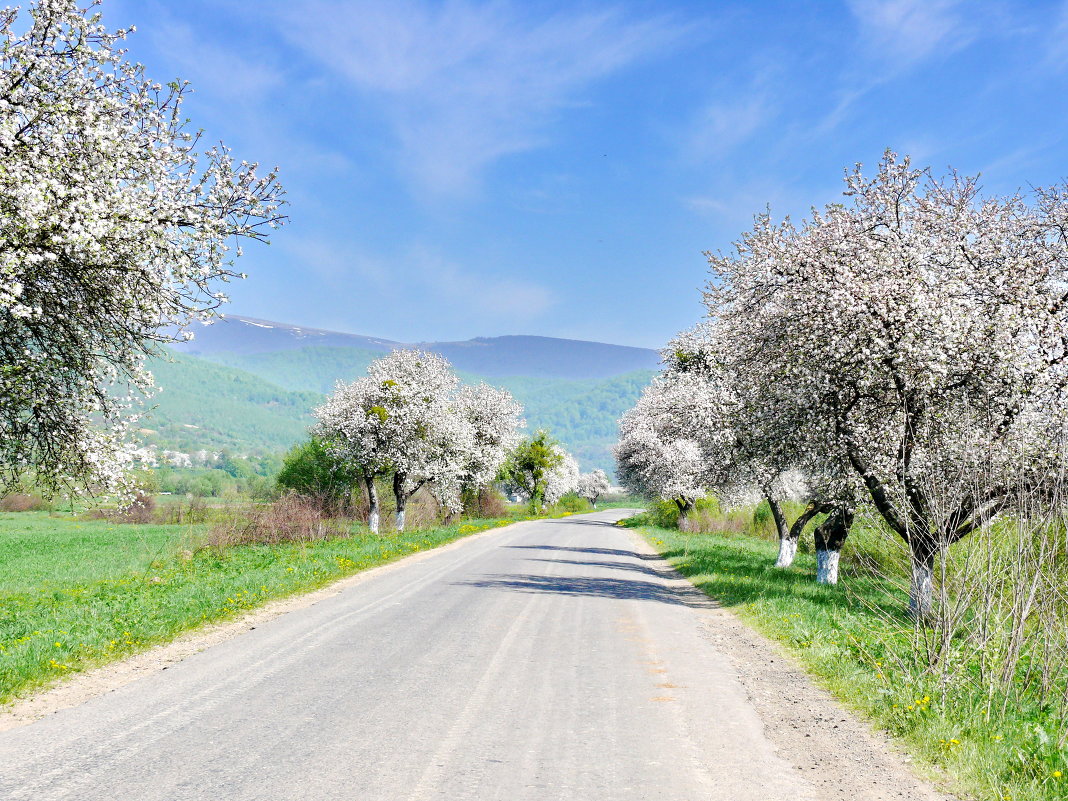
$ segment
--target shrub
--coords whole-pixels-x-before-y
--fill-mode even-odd
[[[363,482],[359,472],[335,456],[322,440],[313,438],[293,448],[285,457],[283,466],[277,478],[277,485],[283,491],[290,491],[305,496],[320,498],[339,510],[343,504],[350,502],[353,488]]]
[[[569,493],[561,497],[554,507],[560,511],[571,513],[590,511],[592,508],[591,504],[586,499],[582,498],[575,493]]]
[[[0,499],[0,511],[9,512],[46,511],[52,509],[51,504],[38,496],[33,494],[23,493],[11,493]]]
[[[506,499],[503,494],[492,488],[487,488],[480,489],[477,493],[471,492],[465,493],[463,513],[465,517],[484,519],[504,517],[508,516],[508,508]]]
[[[214,525],[207,535],[206,546],[218,549],[235,546],[260,544],[271,545],[287,542],[305,542],[335,538],[345,536],[349,533],[347,527],[335,520],[325,517],[320,504],[306,497],[292,494],[284,496],[271,504],[249,507]]]
[[[166,524],[198,524],[207,522],[210,512],[209,508],[203,498],[195,496],[190,496],[186,503],[179,502],[165,505],[158,510],[157,521]]]

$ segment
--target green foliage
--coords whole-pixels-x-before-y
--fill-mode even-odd
[[[524,439],[514,448],[500,469],[499,476],[504,483],[530,497],[531,510],[535,512],[541,508],[545,493],[547,476],[550,470],[562,462],[562,457],[556,447],[557,443],[546,431],[540,430],[532,436]]]
[[[278,488],[302,494],[337,501],[348,498],[361,479],[359,472],[335,457],[322,441],[314,437],[306,442],[291,449],[284,459],[283,466],[277,477]]]
[[[142,434],[147,441],[162,448],[190,453],[203,449],[211,451],[226,449],[241,454],[281,453],[303,438],[312,422],[311,410],[323,400],[319,393],[289,391],[269,383],[257,376],[170,351],[169,359],[153,359],[149,365],[162,391],[151,400],[150,410],[142,420]]]
[[[561,512],[565,512],[573,514],[591,511],[592,507],[589,501],[581,497],[575,493],[569,493],[561,497],[553,507]]]

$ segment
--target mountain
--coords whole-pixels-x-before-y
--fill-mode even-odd
[[[369,363],[391,349],[408,345],[370,337],[306,328],[241,317],[228,317],[210,326],[197,328],[197,339],[150,365],[161,391],[153,400],[155,406],[142,423],[149,441],[161,448],[189,453],[200,450],[263,454],[284,451],[305,437],[314,409],[339,380],[350,381],[364,374]],[[633,405],[654,374],[656,351],[595,343],[543,337],[505,336],[458,343],[416,343],[448,357],[465,383],[484,381],[508,389],[524,407],[529,431],[546,428],[574,454],[585,471],[598,467],[611,472],[614,466],[609,447],[616,441],[616,420]]]
[[[219,365],[186,354],[172,353],[168,358],[152,360],[148,365],[156,380],[159,391],[147,404],[148,408],[141,422],[142,432],[149,441],[161,448],[189,453],[201,450],[228,450],[239,454],[284,452],[303,438],[312,422],[311,410],[322,401],[323,395],[317,392],[285,390],[251,373]]]
[[[522,335],[478,338],[459,342],[400,343],[385,339],[297,326],[236,315],[228,315],[208,325],[195,324],[193,341],[177,346],[180,351],[216,361],[220,353],[246,356],[312,348],[346,349],[368,361],[384,352],[397,348],[414,347],[438,353],[446,357],[456,369],[487,377],[518,376],[565,378],[605,378],[639,370],[656,370],[660,359],[656,351],[650,349],[550,337]]]

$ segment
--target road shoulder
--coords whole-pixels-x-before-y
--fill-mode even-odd
[[[782,757],[793,763],[826,801],[888,801],[906,798],[922,801],[956,801],[955,797],[939,790],[915,774],[911,760],[894,745],[893,741],[843,706],[833,695],[816,685],[810,675],[777,644],[752,629],[726,608],[695,609],[704,636],[731,661],[740,684],[763,722],[767,738],[775,745]],[[657,552],[637,530],[630,529],[631,538],[640,553],[656,556]],[[699,590],[661,558],[659,568],[675,577],[680,584]]]

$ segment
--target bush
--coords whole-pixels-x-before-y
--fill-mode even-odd
[[[569,493],[565,495],[554,505],[557,510],[570,513],[574,513],[590,511],[592,508],[591,504],[586,499],[582,498],[575,493]]]
[[[145,524],[155,522],[154,510],[156,509],[156,502],[154,497],[139,490],[133,500],[127,505],[118,509],[93,509],[88,516],[92,519],[104,519],[118,523]]]
[[[465,517],[482,519],[486,519],[507,517],[509,512],[507,501],[504,495],[495,489],[486,487],[476,493],[472,492],[465,493],[463,513]]]
[[[351,500],[353,488],[361,483],[362,479],[358,471],[337,458],[329,449],[325,443],[317,438],[313,438],[293,448],[285,457],[283,466],[277,477],[277,486],[283,491],[290,491],[304,496],[321,498],[337,509]]]
[[[297,495],[287,495],[270,504],[257,507],[250,507],[214,525],[207,535],[206,546],[217,549],[245,545],[273,545],[286,542],[306,542],[336,538],[346,536],[350,533],[347,527],[332,519],[325,517],[320,504],[314,500]]]
[[[25,493],[11,493],[0,499],[0,511],[9,512],[48,511],[52,509],[52,505],[37,495]]]
[[[161,507],[157,516],[158,522],[166,524],[198,524],[207,522],[210,512],[206,503],[201,497],[191,496],[185,504],[178,502]]]

